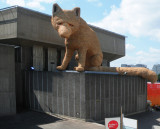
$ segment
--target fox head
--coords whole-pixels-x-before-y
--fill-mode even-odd
[[[77,31],[78,31],[80,24],[80,8],[77,7],[71,10],[62,10],[59,6],[58,4],[53,4],[52,15],[51,21],[52,25],[57,31],[60,36],[64,38],[68,38]]]

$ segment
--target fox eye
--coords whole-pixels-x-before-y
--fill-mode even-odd
[[[58,25],[62,25],[64,23],[60,22],[58,23],[56,24]]]
[[[72,23],[71,25],[70,23],[69,26],[73,27]]]

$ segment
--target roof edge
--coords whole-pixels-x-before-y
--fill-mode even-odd
[[[15,8],[19,8],[23,9],[37,13],[45,16],[51,17],[51,15],[40,12],[32,9],[26,8],[21,6],[15,5],[16,6],[12,6],[0,9],[0,11],[2,11]],[[87,23],[89,26],[101,31],[104,32],[110,33],[121,37],[124,38],[128,37],[123,35],[122,35],[115,32],[110,31],[102,28],[100,27],[95,26]]]

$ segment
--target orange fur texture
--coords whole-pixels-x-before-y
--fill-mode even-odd
[[[145,68],[131,68],[123,67],[119,68],[113,67],[105,67],[101,66],[103,58],[102,50],[101,49],[100,44],[96,35],[96,34],[80,16],[80,8],[77,7],[72,10],[62,10],[59,6],[58,4],[53,4],[52,16],[51,21],[53,28],[55,28],[60,36],[64,38],[65,38],[65,49],[66,49],[64,58],[62,63],[61,66],[57,66],[58,71],[59,70],[65,70],[67,67],[72,57],[74,52],[77,51],[75,58],[78,62],[78,66],[74,68],[74,70],[79,71],[89,70],[98,71],[113,72],[117,72],[121,74],[127,73],[129,75],[137,75],[147,79],[153,83],[153,82],[157,81],[157,76],[154,72],[149,70]]]

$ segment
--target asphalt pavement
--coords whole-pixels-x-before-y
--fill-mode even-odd
[[[10,116],[0,117],[0,129],[105,129],[105,127],[104,122],[100,123],[90,122],[86,122],[82,120],[70,118],[59,117],[42,113],[31,111],[27,111],[25,112]],[[155,111],[153,112],[146,112],[133,115],[129,116],[125,116],[128,118],[137,119],[138,121],[138,129],[152,129],[152,125],[156,127],[156,129],[160,129],[160,113],[159,111]]]

